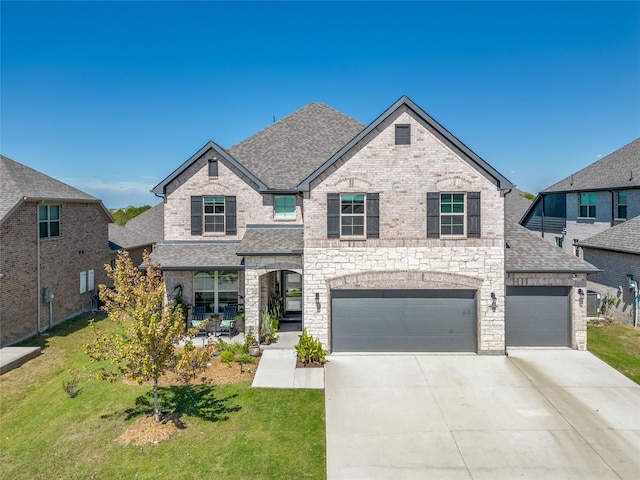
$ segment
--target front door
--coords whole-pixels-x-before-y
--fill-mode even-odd
[[[297,316],[301,315],[302,309],[302,277],[299,273],[288,271],[282,272],[283,276],[284,306],[284,316]]]

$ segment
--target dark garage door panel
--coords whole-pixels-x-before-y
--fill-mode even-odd
[[[506,340],[507,346],[570,346],[569,336],[570,330],[569,287],[507,287],[505,324]]]
[[[332,295],[332,350],[336,352],[342,351],[361,352],[396,351],[400,352],[437,351],[458,351],[473,352],[477,351],[477,321],[475,291],[411,290],[333,290]]]

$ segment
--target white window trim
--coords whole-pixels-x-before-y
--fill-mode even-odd
[[[220,293],[236,293],[238,297],[238,302],[240,295],[240,277],[238,272],[236,272],[238,285],[237,290],[220,290],[219,285],[219,281],[218,279],[220,271],[216,270],[217,271],[211,271],[214,273],[213,278],[213,290],[196,290],[196,275],[199,273],[204,273],[209,274],[212,272],[195,272],[193,276],[193,304],[195,307],[195,296],[196,292],[202,292],[213,293],[214,312],[219,312],[219,297]],[[218,315],[221,313],[214,313],[214,315]]]
[[[297,216],[297,203],[295,195],[274,195],[273,208],[273,216],[274,220],[281,221],[289,221],[296,220]],[[286,215],[280,214],[279,216],[276,212],[276,198],[292,198],[294,202],[294,209],[292,214]]]
[[[203,236],[224,236],[226,232],[226,200],[225,196],[221,195],[206,195],[202,197],[203,201],[202,212],[203,213],[202,220],[202,232]],[[206,213],[206,206],[208,198],[223,198],[223,213]],[[207,217],[222,217],[222,225],[223,227],[221,232],[206,232],[207,225],[206,221]]]
[[[366,193],[360,192],[342,192],[339,197],[340,219],[339,225],[340,231],[340,239],[347,240],[361,240],[366,239],[367,227],[367,210],[366,212],[367,197]],[[342,214],[342,199],[343,195],[363,195],[363,207],[364,209],[362,214]],[[363,219],[363,231],[362,235],[345,235],[341,232],[343,232],[343,226],[342,219],[345,217],[360,217],[360,215]]]
[[[439,220],[440,237],[449,239],[456,238],[467,238],[467,213],[468,209],[467,202],[467,192],[453,191],[447,191],[443,192],[440,192],[440,202],[439,206],[440,210],[440,222]],[[449,213],[442,213],[442,195],[459,195],[463,195],[463,212]],[[463,232],[462,234],[442,234],[442,216],[459,216],[462,218]]]

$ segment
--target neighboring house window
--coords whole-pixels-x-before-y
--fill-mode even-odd
[[[199,235],[211,233],[223,233],[227,235],[237,235],[236,204],[236,196],[191,196],[191,235]]]
[[[347,239],[360,238],[379,238],[379,193],[370,192],[366,193],[327,193],[327,238],[343,238]]]
[[[558,247],[562,248],[563,246],[563,237],[555,237],[555,242]]]
[[[623,219],[627,219],[627,191],[618,191],[617,194],[617,218]]]
[[[275,196],[274,201],[274,218],[279,219],[296,219],[296,213],[295,209],[296,205],[296,196]]]
[[[586,218],[596,218],[596,192],[589,192],[585,193],[579,193],[579,216]]]
[[[222,196],[215,196],[213,197],[203,197],[204,207],[204,233],[224,233],[225,229],[225,198]]]
[[[60,206],[56,205],[39,205],[39,226],[40,238],[60,237]]]
[[[340,233],[342,237],[363,237],[365,234],[365,194],[340,194]]]
[[[426,221],[427,231],[427,238],[437,238],[451,236],[465,236],[469,238],[481,238],[481,192],[427,192],[427,217]]]
[[[211,271],[207,272],[197,272],[194,276],[194,307],[205,307],[206,314],[220,314],[226,305],[233,305],[238,303],[238,273],[233,271]]]
[[[411,142],[411,132],[410,125],[395,125],[395,145],[409,145]]]
[[[465,195],[462,193],[442,193],[440,196],[440,232],[442,236],[460,236],[465,234]]]

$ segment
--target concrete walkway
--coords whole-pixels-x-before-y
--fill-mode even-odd
[[[293,331],[291,332],[280,332],[278,342],[263,347],[262,355],[252,384],[253,388],[301,388],[324,389],[324,368],[296,368],[296,354],[294,346],[298,341],[299,332]]]
[[[331,355],[327,364],[325,394],[328,480],[385,479],[576,479],[585,480],[624,479],[637,480],[640,476],[640,387],[589,353],[570,350],[524,350],[510,350],[510,356],[404,355]]]
[[[41,347],[4,347],[0,349],[0,375],[19,367],[28,361],[40,355],[41,353]]]

